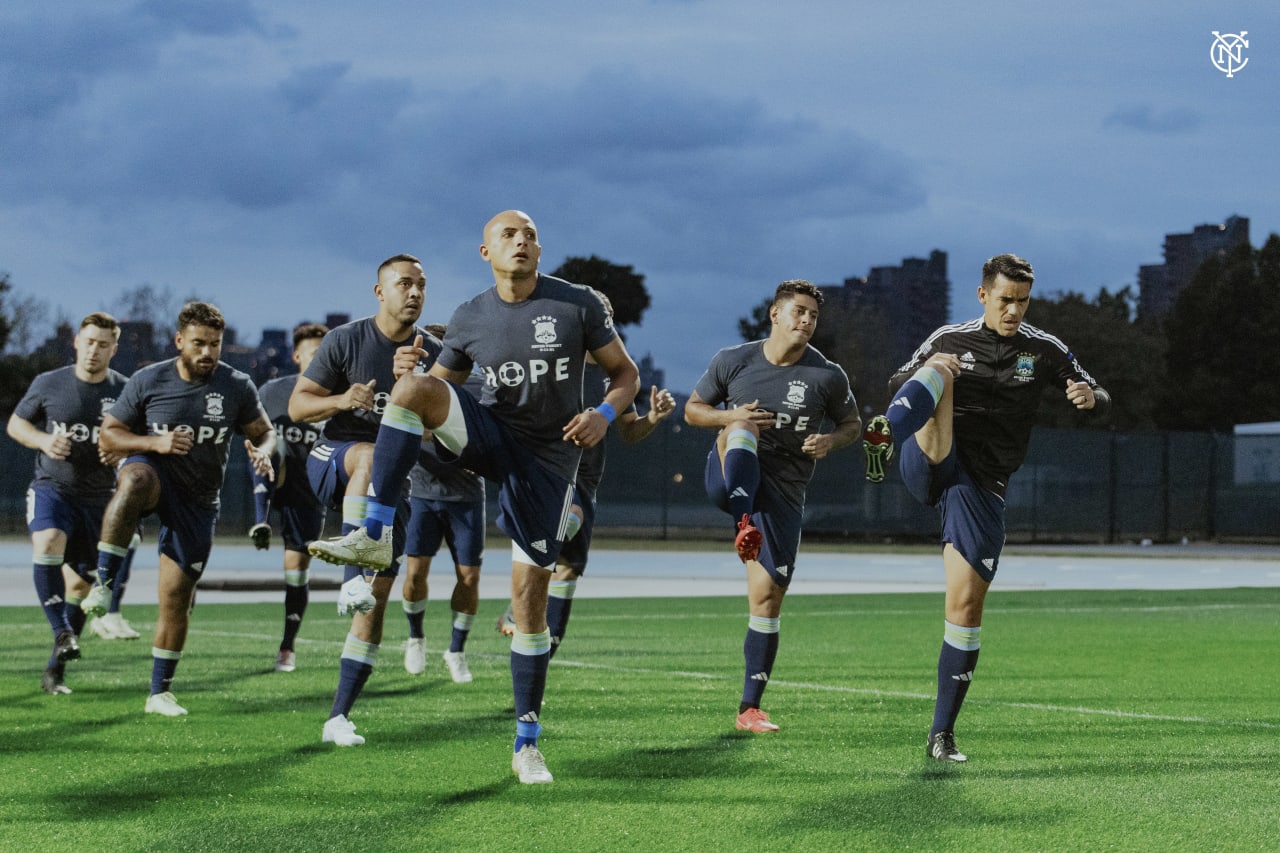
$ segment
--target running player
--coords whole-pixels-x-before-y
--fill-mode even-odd
[[[319,437],[318,426],[294,422],[288,415],[289,399],[299,378],[307,369],[328,329],[322,324],[306,323],[293,329],[293,360],[300,370],[298,374],[283,376],[264,383],[259,390],[262,404],[277,433],[277,449],[274,477],[263,477],[250,465],[250,473],[253,483],[255,522],[248,535],[260,551],[269,548],[272,531],[270,522],[272,509],[278,514],[284,550],[283,565],[285,578],[284,625],[282,641],[277,653],[275,671],[290,672],[296,668],[295,640],[301,626],[309,600],[309,555],[306,550],[306,543],[321,536],[325,517],[325,507],[315,495],[308,481],[306,466],[308,455]]]
[[[601,442],[615,416],[635,399],[639,374],[594,291],[537,273],[541,250],[535,223],[524,213],[508,209],[486,224],[479,254],[492,268],[495,285],[457,308],[449,324],[442,354],[428,375],[405,375],[395,384],[375,449],[372,482],[374,494],[386,494],[408,474],[418,456],[425,427],[443,453],[499,485],[497,525],[513,539],[513,593],[516,627],[510,654],[516,721],[512,768],[522,783],[548,783],[553,778],[538,747],[539,717],[551,646],[546,620],[548,584],[565,537],[581,449]],[[324,559],[337,562],[359,560],[373,567],[387,566],[393,554],[386,498],[371,500],[364,525],[340,540],[320,544]],[[589,352],[609,377],[609,393],[600,405],[585,411],[582,402],[583,365]],[[459,387],[475,365],[481,367],[487,383],[479,403]]]
[[[268,474],[277,439],[250,378],[220,360],[225,322],[222,313],[210,303],[191,302],[179,313],[175,340],[178,356],[143,368],[132,376],[103,421],[98,444],[111,457],[124,457],[118,472],[116,490],[104,513],[98,556],[98,581],[82,605],[88,613],[105,606],[141,517],[153,513],[159,517],[159,611],[153,646],[151,689],[144,710],[169,717],[187,714],[170,689],[186,641],[195,586],[207,567],[233,431],[244,434],[246,450],[260,472]]]
[[[708,497],[736,521],[735,549],[746,566],[749,607],[748,627],[744,643],[745,677],[735,728],[761,734],[779,730],[759,705],[771,674],[779,644],[780,612],[785,594],[795,574],[807,486],[819,459],[858,440],[862,423],[845,371],[810,345],[823,299],[822,291],[806,280],[787,280],[778,285],[770,311],[771,327],[769,338],[719,350],[684,408],[688,424],[720,431],[707,459],[705,478]]]
[[[34,380],[8,420],[7,432],[15,441],[36,451],[35,475],[27,494],[27,519],[33,547],[33,576],[36,593],[54,635],[54,648],[42,677],[42,689],[50,695],[72,692],[64,683],[65,663],[81,656],[77,640],[86,618],[79,604],[90,588],[103,513],[115,487],[115,457],[98,451],[97,439],[104,412],[116,401],[127,379],[109,366],[117,350],[121,327],[112,316],[97,311],[83,318],[74,340],[75,364],[40,374]],[[70,569],[64,577],[64,563]]]
[[[954,727],[978,660],[984,599],[994,578],[1005,537],[1004,496],[1010,477],[1024,461],[1036,413],[1046,384],[1064,388],[1068,403],[1095,416],[1106,416],[1111,399],[1058,338],[1024,322],[1035,275],[1030,263],[1016,255],[1002,254],[985,261],[977,296],[984,309],[981,318],[937,329],[889,381],[896,393],[885,415],[874,417],[867,427],[867,479],[880,482],[895,445],[899,445],[902,481],[916,500],[938,509],[942,523],[943,561],[946,578],[944,633],[938,664],[935,712],[927,743],[927,756],[940,761],[962,762],[968,759],[956,748]]]
[[[306,463],[310,487],[325,506],[341,510],[343,531],[352,529],[364,519],[373,460],[373,443],[387,408],[388,395],[397,375],[424,369],[433,362],[441,344],[416,325],[425,301],[426,278],[418,258],[400,253],[379,264],[373,291],[379,305],[376,314],[338,327],[326,335],[307,369],[298,380],[289,402],[289,417],[301,423],[326,423]],[[340,661],[339,680],[330,715],[322,731],[322,741],[350,747],[364,742],[348,717],[375,665],[382,638],[384,609],[398,570],[408,512],[407,470],[388,494],[377,493],[388,504],[387,528],[395,531],[395,553],[370,580],[353,561],[348,561],[338,603],[339,614],[353,616]]]

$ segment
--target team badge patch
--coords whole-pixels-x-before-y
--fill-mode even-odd
[[[533,321],[534,325],[534,337],[537,342],[545,346],[557,342],[556,322],[555,318],[550,316],[540,316]]]
[[[1035,358],[1030,354],[1024,353],[1018,355],[1014,371],[1016,376],[1022,379],[1027,380],[1034,378]]]
[[[222,418],[224,409],[224,399],[222,395],[217,393],[211,393],[206,395],[206,416],[213,418]]]
[[[786,397],[788,403],[796,406],[803,405],[807,388],[807,384],[802,381],[790,381],[789,388]]]

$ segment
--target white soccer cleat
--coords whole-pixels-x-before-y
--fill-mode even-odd
[[[160,693],[149,695],[145,705],[145,712],[171,717],[187,715],[187,710],[178,704],[174,695],[168,691]]]
[[[512,765],[513,772],[517,774],[521,783],[526,784],[543,784],[553,782],[553,777],[546,765],[545,760],[538,747],[532,744],[526,744],[520,751],[513,754]]]
[[[347,616],[356,613],[367,613],[375,607],[377,602],[369,582],[363,575],[358,575],[343,584],[340,588],[337,604],[338,615]]]
[[[322,742],[327,743],[333,743],[338,746],[356,746],[361,745],[365,742],[365,738],[355,733],[355,725],[343,715],[338,715],[328,720],[323,727]]]
[[[110,590],[99,582],[94,584],[80,605],[82,611],[89,616],[100,617],[107,613],[111,597]]]
[[[412,638],[407,639],[405,646],[404,665],[407,672],[413,675],[421,675],[426,669],[426,659],[425,638]]]
[[[443,658],[453,682],[458,683],[470,683],[473,679],[466,658],[465,652],[444,651]]]
[[[124,618],[118,611],[114,613],[108,613],[96,620],[105,623],[104,627],[112,635],[103,639],[138,639],[140,635]]]
[[[107,620],[107,615],[98,617],[94,617],[90,619],[85,627],[87,632],[101,639],[106,640],[118,639],[112,627]]]
[[[392,525],[384,525],[381,536],[375,540],[369,537],[365,528],[361,527],[343,536],[331,539],[314,541],[308,544],[308,551],[312,556],[327,562],[340,565],[351,565],[380,571],[389,568],[393,558],[392,535]]]
[[[278,653],[274,668],[276,672],[293,672],[296,668],[296,656],[293,650],[280,649]]]

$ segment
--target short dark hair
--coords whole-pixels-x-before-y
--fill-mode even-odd
[[[292,334],[293,348],[295,351],[300,344],[307,340],[323,338],[329,330],[327,326],[317,323],[304,323],[295,327]]]
[[[103,312],[93,312],[83,318],[79,327],[82,331],[86,326],[92,326],[103,329],[107,331],[114,332],[117,339],[120,337],[121,329],[117,320],[110,314]]]
[[[402,253],[391,256],[380,263],[377,269],[377,277],[380,279],[383,270],[394,263],[405,262],[413,263],[421,265],[421,261],[416,257],[409,254]]]
[[[777,305],[784,301],[792,299],[797,295],[806,295],[812,297],[820,307],[824,301],[824,297],[820,288],[809,281],[800,279],[782,281],[776,289],[773,304]]]
[[[427,332],[438,339],[443,340],[446,334],[447,330],[446,324],[438,323],[427,324],[425,328]]]
[[[993,284],[997,276],[1002,275],[1012,281],[1032,284],[1034,280],[1034,272],[1031,264],[1025,259],[1013,254],[1006,253],[992,257],[985,262],[982,269],[982,284],[985,288]]]
[[[223,315],[217,307],[209,303],[195,301],[185,304],[179,313],[177,327],[179,332],[190,326],[201,326],[221,330],[225,329],[225,320]]]

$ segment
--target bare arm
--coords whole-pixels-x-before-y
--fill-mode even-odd
[[[629,406],[639,392],[639,374],[638,369],[618,337],[602,347],[591,352],[592,357],[603,370],[608,378],[608,390],[603,401],[611,406],[615,412],[622,412]],[[610,422],[598,409],[577,414],[564,428],[564,440],[571,441],[584,447],[592,447],[604,438]]]
[[[7,433],[14,440],[23,446],[43,453],[53,459],[66,459],[70,454],[72,443],[69,435],[59,435],[43,431],[27,420],[12,414],[7,425]]]
[[[272,457],[275,451],[277,438],[274,428],[265,415],[260,414],[258,418],[246,425],[243,429],[246,438],[245,447],[254,470],[259,476],[271,477],[273,473]]]
[[[653,433],[658,425],[675,411],[675,399],[667,389],[658,390],[657,386],[652,386],[650,394],[650,407],[645,416],[640,418],[636,412],[624,412],[619,414],[615,422],[619,434],[627,443],[635,443],[643,440]]]
[[[808,435],[803,442],[802,449],[805,454],[815,459],[824,458],[828,453],[846,447],[862,437],[862,420],[856,409],[838,423],[833,431],[826,433],[816,433]]]
[[[737,421],[751,421],[761,430],[774,427],[775,421],[775,414],[759,407],[758,401],[730,409],[724,409],[707,404],[695,390],[685,406],[685,422],[691,426],[714,429],[721,429]]]
[[[325,420],[341,412],[359,409],[373,410],[375,404],[374,390],[376,379],[363,383],[354,383],[341,395],[333,395],[331,391],[313,380],[299,376],[289,400],[288,413],[292,420],[302,423],[313,423]]]
[[[186,455],[194,444],[194,435],[190,432],[171,431],[154,435],[141,435],[132,431],[127,425],[110,414],[105,414],[99,433],[99,453],[110,458],[120,459],[132,455],[144,453],[153,453],[179,455]]]

